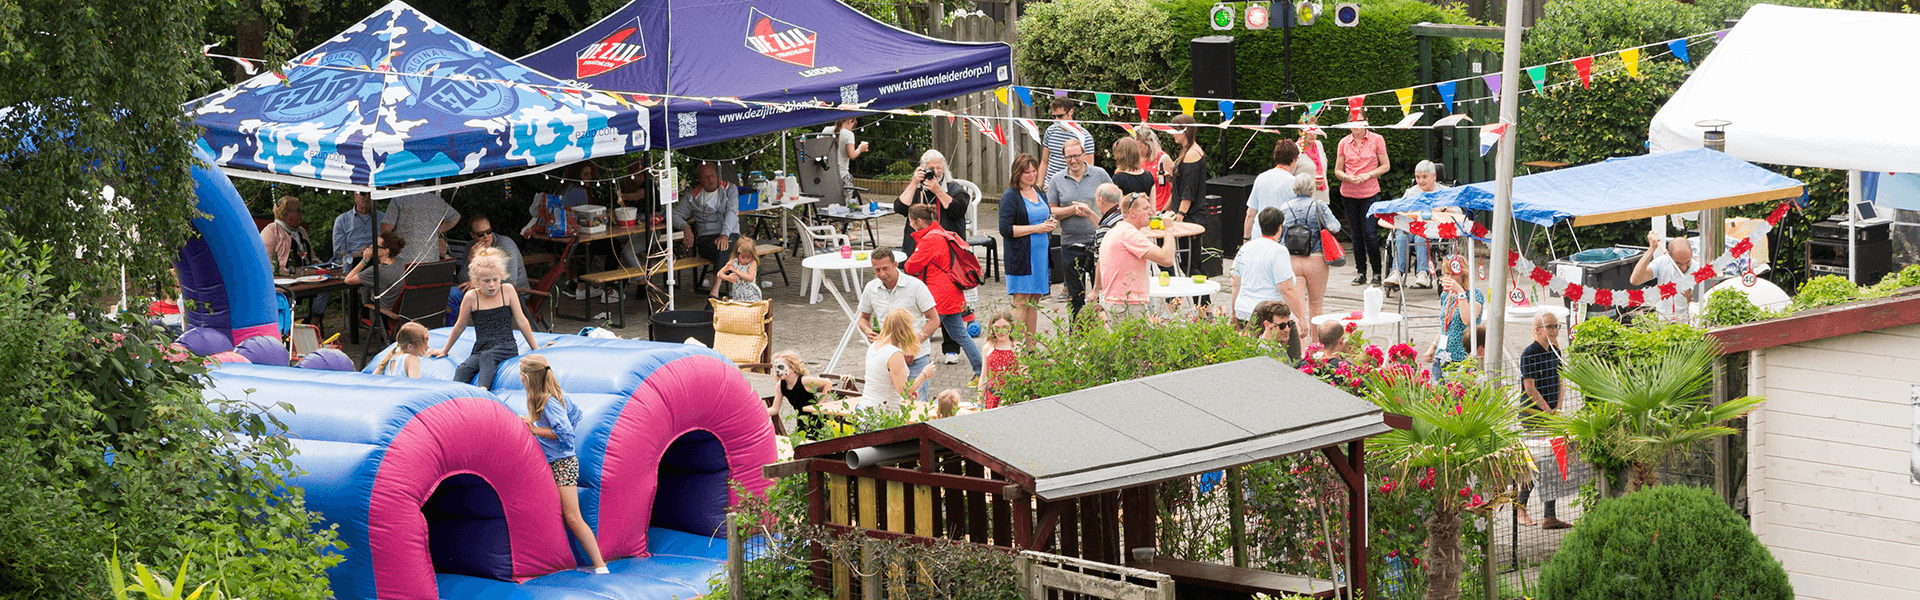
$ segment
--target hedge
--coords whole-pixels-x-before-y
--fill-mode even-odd
[[[1750,530],[1744,520],[1708,489],[1669,486],[1649,488],[1618,499],[1603,501],[1586,514],[1540,573],[1540,597],[1546,600],[1653,598],[1684,600],[1793,599],[1792,588],[1784,569]]]

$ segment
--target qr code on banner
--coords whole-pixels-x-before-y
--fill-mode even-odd
[[[856,84],[840,85],[840,92],[841,102],[847,104],[859,104],[859,86]]]
[[[689,112],[677,113],[678,134],[680,138],[685,138],[697,136],[697,114]]]

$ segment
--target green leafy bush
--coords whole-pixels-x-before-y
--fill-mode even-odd
[[[1786,316],[1786,312],[1763,309],[1753,304],[1746,293],[1733,289],[1721,289],[1710,294],[1701,314],[1703,325],[1710,327],[1724,327]]]
[[[275,427],[264,408],[241,401],[210,407],[202,398],[205,366],[173,349],[138,320],[108,321],[89,312],[67,313],[50,308],[69,305],[77,290],[51,287],[49,251],[26,252],[16,243],[0,243],[0,385],[9,400],[0,404],[0,421],[10,424],[0,440],[0,502],[0,598],[95,598],[109,596],[107,575],[100,567],[115,548],[123,549],[127,560],[153,564],[180,564],[189,553],[198,558],[186,574],[193,581],[218,581],[225,591],[245,598],[311,599],[328,595],[323,570],[340,559],[320,552],[336,545],[331,529],[315,529],[319,517],[305,510],[300,489],[286,486],[292,451],[287,438],[268,435]]]
[[[1706,330],[1692,325],[1660,322],[1645,318],[1630,327],[1609,319],[1593,318],[1584,321],[1574,328],[1568,350],[1570,356],[1583,357],[1615,364],[1653,364],[1668,348],[1707,339]]]
[[[1115,382],[1258,356],[1272,356],[1286,362],[1285,348],[1240,334],[1228,321],[1212,319],[1160,323],[1144,319],[1123,319],[1106,328],[1088,320],[1075,328],[1062,328],[1043,334],[1037,347],[1020,349],[1017,356],[1023,376],[1009,378],[998,393],[1004,403],[1016,403]]]
[[[1861,288],[1843,277],[1836,275],[1828,275],[1814,278],[1801,286],[1788,308],[1788,313],[1806,309],[1834,305],[1861,299]]]
[[[1708,489],[1671,486],[1649,488],[1614,500],[1602,502],[1585,513],[1577,527],[1562,542],[1561,547],[1539,576],[1541,596],[1544,600],[1643,598],[1701,600],[1790,599],[1794,594],[1784,569],[1749,529],[1746,522]]]
[[[1120,0],[1059,0],[1051,2],[1027,4],[1018,25],[1021,38],[1016,50],[1015,66],[1028,84],[1076,89],[1125,91],[1138,90],[1147,93],[1168,93],[1181,72],[1171,67],[1168,49],[1174,42],[1175,32],[1168,27],[1168,13],[1152,3]],[[1116,99],[1116,104],[1131,106],[1131,99]]]

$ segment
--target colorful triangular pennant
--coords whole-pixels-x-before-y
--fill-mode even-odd
[[[1349,112],[1349,121],[1365,121],[1364,110],[1365,95],[1358,95],[1348,98]]]
[[[1044,144],[1044,139],[1033,119],[1018,118],[1013,120],[1030,136],[1037,142]]]
[[[1688,41],[1685,39],[1678,39],[1668,43],[1669,51],[1676,57],[1685,62],[1690,62],[1690,58],[1688,52]]]
[[[1221,100],[1218,103],[1222,115],[1222,123],[1229,122],[1233,119],[1235,102],[1227,100]]]
[[[1502,73],[1494,73],[1482,76],[1482,78],[1490,91],[1490,95],[1497,97],[1500,93],[1502,82]]]
[[[1592,67],[1592,57],[1588,56],[1575,59],[1572,62],[1575,67],[1584,88],[1591,89]]]
[[[1010,106],[1009,89],[1005,87],[995,89],[994,93],[997,99],[1004,105]]]
[[[1508,130],[1512,124],[1503,121],[1498,123],[1488,125],[1481,128],[1480,141],[1480,156],[1485,156],[1500,140]]]
[[[1268,119],[1277,107],[1277,103],[1267,102],[1260,103],[1260,121],[1262,125],[1266,124]]]
[[[1437,83],[1435,88],[1441,96],[1447,112],[1454,113],[1454,100],[1456,96],[1456,92],[1457,82],[1453,81]]]
[[[1148,118],[1151,101],[1151,97],[1144,95],[1135,95],[1134,100],[1141,120],[1144,121]]]
[[[1022,86],[1014,86],[1013,89],[1015,94],[1024,106],[1033,106],[1032,95],[1032,89]]]
[[[1402,88],[1394,91],[1397,100],[1403,111],[1403,115],[1411,113],[1411,106],[1414,93],[1414,88]]]
[[[1532,82],[1536,92],[1543,92],[1546,79],[1546,67],[1543,65],[1526,68],[1525,71]]]
[[[1179,98],[1178,102],[1181,107],[1182,113],[1189,116],[1193,115],[1196,102],[1196,99],[1192,98]]]
[[[1631,48],[1620,51],[1620,56],[1624,63],[1626,70],[1630,77],[1635,78],[1639,78],[1639,64],[1641,53],[1640,48]]]
[[[1095,93],[1096,103],[1098,108],[1103,115],[1110,115],[1111,113],[1109,108],[1111,95],[1107,93]]]

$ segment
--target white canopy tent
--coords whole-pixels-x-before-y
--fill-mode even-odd
[[[1752,6],[1651,121],[1649,150],[1659,152],[1703,146],[1704,121],[1727,120],[1725,151],[1732,156],[1757,163],[1849,170],[1850,207],[1866,202],[1870,193],[1861,172],[1920,172],[1920,120],[1910,115],[1920,90],[1920,15],[1758,5]],[[1856,235],[1848,235],[1848,277],[1859,283],[1857,268]],[[1851,229],[1884,220],[1862,221],[1851,211],[1846,225]]]
[[[1756,163],[1884,172],[1920,172],[1920,119],[1913,115],[1920,93],[1920,15],[1786,7],[1762,4],[1753,6],[1654,117],[1650,129],[1650,150],[1656,152],[1701,147],[1703,129],[1696,122],[1713,119],[1728,120],[1726,153]]]

